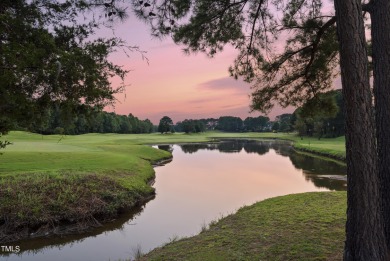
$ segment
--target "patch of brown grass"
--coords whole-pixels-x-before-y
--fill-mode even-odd
[[[80,225],[80,231],[91,225],[99,225],[97,219],[112,217],[117,215],[120,210],[134,206],[143,196],[122,186],[115,180],[107,176],[92,174],[81,174],[77,175],[64,173],[55,175],[47,174],[29,174],[4,178],[0,182],[0,242],[14,241],[27,235],[31,235],[41,231],[58,230],[58,226],[64,223],[74,223]]]

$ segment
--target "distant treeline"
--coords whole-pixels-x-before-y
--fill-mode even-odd
[[[64,134],[73,135],[89,133],[121,133],[125,134],[136,133],[149,133],[158,131],[162,133],[169,132],[174,132],[197,133],[212,130],[218,130],[226,132],[298,132],[300,136],[335,137],[344,135],[344,101],[340,90],[336,90],[319,95],[306,103],[297,109],[291,114],[283,114],[276,117],[274,122],[267,117],[263,116],[253,117],[248,117],[244,120],[238,117],[230,116],[224,116],[217,118],[195,119],[187,119],[173,124],[172,120],[166,115],[162,118],[158,127],[153,125],[149,119],[141,120],[131,114],[127,115],[119,115],[115,113],[102,111],[100,109],[80,106],[77,111],[71,111],[62,105],[54,106],[43,112],[40,117],[28,125],[21,123],[16,124],[13,129],[27,130],[33,132],[43,134]]]
[[[73,135],[89,133],[121,133],[125,134],[136,133],[149,133],[153,132],[155,128],[150,120],[141,120],[131,114],[127,115],[121,115],[111,112],[100,111],[100,110],[88,107],[81,107],[79,113],[70,113],[64,108],[58,107],[53,107],[43,113],[42,118],[34,123],[27,126],[19,125],[17,129],[25,129],[32,132],[43,134],[62,134]]]
[[[215,118],[200,119],[196,120],[190,119],[185,119],[187,120],[177,122],[174,126],[174,131],[178,132],[193,133],[203,132],[209,130],[217,130],[229,132],[238,132],[257,131],[259,132],[268,130],[270,121],[268,117],[261,116],[257,117],[248,117],[243,121],[240,117],[227,116],[223,116],[217,119]]]
[[[244,121],[239,117],[227,116],[223,116],[217,119],[216,118],[198,119],[199,120],[185,119],[187,120],[177,122],[173,129],[177,132],[194,133],[203,132],[209,130],[217,130],[229,132],[235,132],[258,131],[266,131],[269,126],[268,125],[270,121],[268,117],[260,116],[255,118],[251,117],[246,118]]]
[[[230,116],[222,116],[217,119],[213,118],[201,119],[197,120],[187,119],[181,122],[177,122],[173,129],[177,132],[195,133],[210,130],[218,130],[228,132],[239,132],[258,131],[256,132],[271,131],[270,118],[262,116],[256,117],[249,117],[244,120],[238,117]]]
[[[204,132],[206,129],[207,124],[209,121],[209,119],[191,120],[189,120],[185,119],[187,120],[177,122],[175,126],[174,125],[174,130],[177,132],[193,133],[197,133]]]
[[[315,136],[319,138],[324,137],[335,137],[344,135],[344,101],[340,90],[335,90],[317,96],[310,100],[301,107],[297,108],[291,115],[289,113],[278,115],[273,122],[267,117],[263,116],[253,117],[248,117],[244,120],[238,117],[228,116],[223,116],[217,119],[213,118],[201,119],[198,120],[188,119],[176,123],[171,129],[176,132],[195,133],[202,132],[208,130],[218,130],[228,132],[297,132],[302,136]]]

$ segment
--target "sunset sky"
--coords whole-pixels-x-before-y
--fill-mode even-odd
[[[170,38],[162,40],[151,37],[149,28],[142,22],[131,16],[124,24],[119,23],[115,24],[115,35],[127,41],[129,45],[136,45],[146,52],[149,64],[142,57],[139,53],[134,52],[130,54],[130,58],[120,52],[112,55],[112,59],[118,64],[123,65],[128,69],[132,70],[126,80],[128,86],[125,93],[117,96],[118,100],[115,107],[107,107],[106,111],[114,111],[118,114],[127,114],[131,113],[141,119],[149,119],[156,125],[164,115],[171,117],[174,123],[187,119],[195,119],[212,117],[217,118],[221,116],[238,116],[244,119],[249,116],[256,117],[263,114],[257,112],[249,113],[250,98],[250,84],[229,77],[228,68],[236,56],[235,50],[229,47],[212,59],[208,58],[202,52],[195,55],[185,55],[182,50],[183,46],[175,45]],[[272,119],[281,113],[292,112],[295,108],[282,109],[276,106],[268,116]],[[108,37],[114,35],[110,30],[106,30],[103,34]]]

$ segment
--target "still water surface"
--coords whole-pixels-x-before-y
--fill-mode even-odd
[[[190,236],[198,233],[203,225],[234,212],[241,207],[267,198],[294,193],[314,191],[346,190],[345,178],[346,168],[336,163],[296,153],[289,144],[277,141],[224,140],[219,142],[205,144],[159,145],[158,148],[172,151],[174,159],[170,163],[155,168],[156,174],[156,197],[132,213],[126,213],[117,220],[87,234],[57,238],[41,239],[15,243],[23,250],[18,255],[0,256],[0,260],[30,260],[34,261],[55,260],[114,260],[131,258],[138,247],[145,253],[177,237]]]

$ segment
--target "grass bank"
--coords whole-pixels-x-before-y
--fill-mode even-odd
[[[167,135],[155,134],[89,134],[74,136],[61,136],[55,135],[45,136],[23,132],[13,132],[2,138],[13,142],[0,157],[0,242],[13,241],[31,236],[40,236],[49,233],[58,233],[58,225],[72,224],[72,230],[67,232],[75,232],[74,228],[82,231],[92,226],[99,225],[98,221],[114,217],[125,208],[130,208],[154,193],[153,188],[147,183],[154,178],[153,162],[169,158],[172,154],[144,145],[151,144],[196,142],[203,142],[216,138],[276,138],[294,141],[295,147],[324,154],[345,155],[344,142],[342,138],[321,140],[306,138],[302,139],[292,134],[266,133],[232,133],[210,132],[199,134],[171,134]]]
[[[266,260],[301,260],[341,260],[343,251],[346,216],[346,192],[323,192],[321,193],[309,193],[290,195],[268,199],[250,206],[242,208],[235,213],[210,224],[209,228],[203,231],[197,236],[182,239],[169,243],[163,247],[157,248],[141,258],[141,260],[183,260],[187,261],[204,260],[222,261],[235,260],[239,261]]]
[[[320,140],[312,138],[304,138],[302,139],[298,137],[294,137],[290,140],[294,140],[294,147],[299,150],[306,152],[314,153],[323,156],[342,161],[345,161],[346,157],[345,146],[345,137],[341,137],[330,139],[322,139]]]
[[[52,136],[42,136],[30,133],[14,132],[5,138],[13,142],[0,157],[0,242],[13,241],[33,236],[40,236],[50,233],[70,233],[84,231],[94,226],[98,226],[100,221],[113,218],[123,210],[134,206],[154,194],[154,189],[147,183],[155,177],[152,162],[171,157],[170,153],[134,143],[119,141],[125,136],[106,135],[87,135],[70,137]],[[70,226],[70,230],[63,229],[64,225]]]

